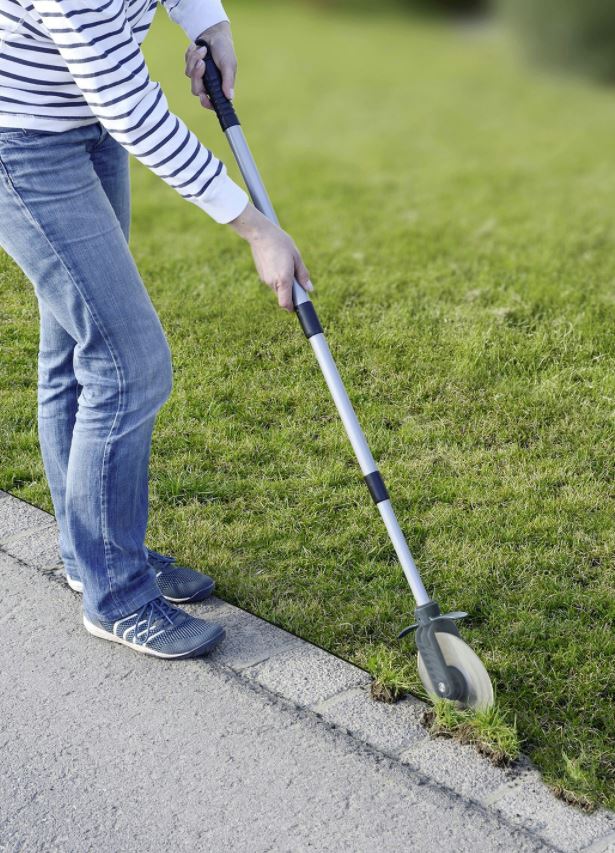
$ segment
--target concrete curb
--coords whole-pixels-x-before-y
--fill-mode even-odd
[[[615,815],[602,810],[588,816],[556,799],[527,759],[513,768],[497,769],[472,749],[443,739],[432,739],[419,722],[427,705],[410,696],[394,706],[375,703],[369,696],[370,677],[366,672],[216,597],[207,604],[207,614],[226,625],[229,639],[207,659],[207,664],[232,675],[248,687],[260,691],[360,743],[362,747],[394,763],[400,771],[410,773],[496,818],[537,845],[535,849],[554,849],[562,851],[615,852]],[[0,552],[44,574],[51,581],[65,586],[58,548],[56,522],[51,515],[0,490]],[[193,611],[204,613],[201,606]]]

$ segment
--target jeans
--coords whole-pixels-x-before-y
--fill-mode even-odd
[[[130,215],[128,154],[98,123],[58,133],[0,127],[0,244],[33,283],[41,317],[38,365],[38,425],[41,450],[59,530],[60,554],[69,575],[83,581],[85,615],[111,621],[130,614],[159,595],[153,569],[148,565],[145,541],[148,507],[148,470],[153,424],[172,387],[171,355],[163,330],[127,245]]]

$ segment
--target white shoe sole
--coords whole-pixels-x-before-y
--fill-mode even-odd
[[[126,640],[93,624],[84,615],[83,620],[84,626],[89,633],[96,637],[114,642],[128,647],[138,652],[152,656],[165,659],[178,659],[196,657],[205,654],[210,651],[216,646],[225,638],[225,630],[220,628],[220,632],[207,642],[191,650],[177,654],[168,654],[157,651],[149,647]]]
[[[170,596],[163,595],[163,598],[167,601],[173,604],[180,604],[197,603],[205,600],[210,597],[213,593],[215,585],[213,582],[212,584],[204,589],[202,589],[195,593],[191,596],[179,598],[174,598]]]
[[[73,579],[67,574],[66,579],[69,586],[72,590],[79,593],[83,593],[83,584],[81,581]]]

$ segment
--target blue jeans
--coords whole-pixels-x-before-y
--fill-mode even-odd
[[[84,613],[105,620],[115,620],[131,613],[159,595],[154,572],[148,564],[145,543],[148,508],[148,470],[152,431],[156,415],[173,387],[171,357],[163,330],[127,245],[130,213],[128,155],[98,123],[58,133],[0,127],[0,243],[34,285],[40,313],[40,339],[38,369],[38,422],[40,446],[59,529],[60,552],[68,574],[84,581]]]

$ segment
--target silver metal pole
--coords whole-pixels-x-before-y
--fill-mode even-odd
[[[352,446],[364,476],[378,470],[333,358],[323,333],[309,338],[311,344]],[[390,500],[388,499],[377,503],[377,507],[382,517],[407,580],[418,605],[429,603],[430,598],[425,588],[397,519]]]
[[[324,334],[321,332],[308,337],[364,476],[379,472],[330,351]],[[254,204],[264,215],[277,224],[278,220],[240,125],[235,125],[225,131],[228,140]],[[418,605],[423,605],[430,601],[389,499],[376,503],[411,589]],[[296,307],[311,300],[303,288],[295,281],[293,285],[293,299]]]

